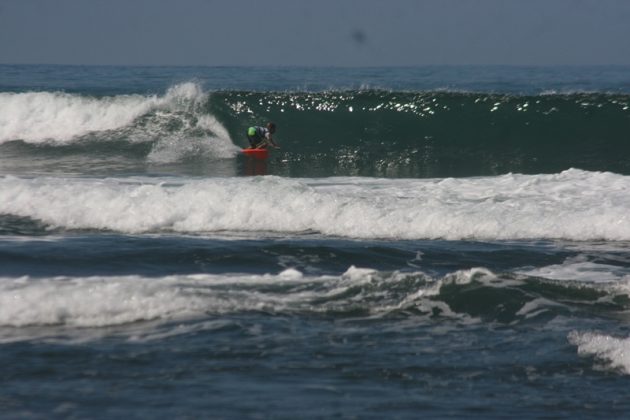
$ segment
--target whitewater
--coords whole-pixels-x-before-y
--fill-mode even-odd
[[[490,178],[412,180],[365,179],[361,178],[293,179],[270,177],[253,180],[234,178],[200,179],[136,178],[95,180],[82,178],[19,178],[11,176],[0,177],[0,214],[32,218],[52,228],[109,230],[123,233],[249,231],[298,233],[308,231],[339,237],[406,239],[525,239],[630,240],[630,219],[627,210],[630,206],[630,177],[608,173],[593,173],[577,170],[569,170],[556,175],[507,175]]]

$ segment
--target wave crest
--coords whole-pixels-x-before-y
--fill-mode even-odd
[[[181,112],[193,113],[207,101],[207,96],[197,84],[188,82],[171,87],[163,96],[122,95],[107,97],[97,97],[55,92],[0,93],[0,143],[16,140],[21,140],[28,143],[54,143],[65,144],[74,142],[91,133],[133,128],[133,123],[142,117],[146,117],[138,125],[143,129],[147,129],[147,122],[155,120],[153,125],[149,124],[147,134],[151,139],[156,133],[151,130],[155,123]]]

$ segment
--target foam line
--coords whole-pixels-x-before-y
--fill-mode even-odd
[[[275,177],[192,179],[157,179],[153,178],[117,179],[44,178],[26,179],[9,176],[0,178],[0,213],[33,218],[52,226],[68,229],[100,229],[131,233],[174,231],[188,233],[223,231],[278,232],[316,231],[328,235],[362,238],[424,239],[517,239],[560,238],[575,240],[630,240],[630,195],[630,177],[613,174],[570,170],[556,175],[509,175],[485,178],[443,179],[389,179],[355,178],[291,179]]]

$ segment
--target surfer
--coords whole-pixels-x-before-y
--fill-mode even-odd
[[[265,148],[271,145],[276,148],[280,148],[274,140],[272,136],[276,130],[276,126],[274,122],[269,122],[265,127],[257,126],[249,127],[247,134],[247,137],[250,145],[249,149]]]

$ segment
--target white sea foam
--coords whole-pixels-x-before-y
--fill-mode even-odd
[[[588,261],[584,255],[569,258],[561,264],[556,264],[529,270],[524,270],[520,273],[530,276],[541,277],[548,279],[606,283],[625,284],[630,283],[630,275],[626,267]]]
[[[70,229],[102,229],[130,233],[170,231],[197,233],[218,231],[283,232],[317,231],[323,234],[348,237],[409,239],[428,238],[465,239],[469,238],[490,239],[564,238],[574,240],[630,240],[630,176],[570,170],[556,175],[508,175],[484,178],[417,180],[355,178],[293,179],[274,177],[194,179],[105,179],[43,178],[27,179],[8,176],[0,178],[0,213],[31,217],[52,226]]]
[[[133,120],[163,102],[157,97],[144,97],[137,95],[127,95],[115,97],[100,98],[86,97],[64,93],[35,92],[25,93],[0,93],[0,143],[18,139],[33,143],[38,143],[46,141],[69,142],[74,138],[93,131],[109,130],[130,124]]]
[[[31,325],[67,325],[79,327],[95,327],[115,325],[170,316],[191,314],[200,310],[202,303],[193,297],[186,297],[175,287],[165,287],[170,281],[162,279],[151,280],[134,276],[111,278],[100,277],[86,278],[68,278],[60,277],[42,280],[34,280],[23,278],[15,280],[3,279],[0,283],[0,325],[5,326],[19,327]]]
[[[490,287],[510,287],[516,281],[502,281],[500,277],[484,268],[457,271],[440,278],[433,278],[422,272],[384,272],[352,266],[342,275],[307,276],[292,267],[276,274],[253,275],[240,273],[175,275],[160,277],[145,277],[137,275],[76,277],[22,278],[0,277],[0,342],[71,336],[80,341],[98,338],[110,334],[121,335],[133,340],[159,339],[167,336],[220,327],[223,323],[212,322],[216,316],[260,311],[290,315],[330,313],[345,313],[373,318],[378,318],[404,310],[431,317],[436,314],[462,323],[479,322],[467,313],[454,311],[448,303],[436,298],[444,286],[463,285],[476,281]],[[592,354],[616,367],[621,366],[630,372],[630,362],[627,358],[628,341],[595,334],[572,333],[569,338],[578,348],[581,354]],[[525,304],[515,315],[530,318],[561,304],[539,297]]]
[[[618,338],[605,334],[588,332],[584,333],[573,331],[568,336],[569,342],[578,347],[578,354],[582,356],[592,356],[601,363],[603,368],[619,370],[626,374],[630,374],[630,338]]]
[[[195,141],[180,141],[184,138],[189,139],[191,131],[211,132],[213,140],[219,144],[218,155],[234,156],[234,148],[225,129],[211,116],[200,111],[200,106],[204,104],[208,97],[198,84],[188,82],[173,86],[163,95],[123,95],[108,97],[96,97],[57,92],[0,93],[0,144],[12,140],[20,140],[30,143],[52,142],[60,144],[72,143],[88,134],[94,135],[111,130],[125,130],[121,133],[129,142],[158,141],[151,158],[158,161],[172,161],[178,159],[192,147],[199,153],[199,144],[203,144],[204,136]],[[133,126],[134,121],[142,116],[146,118],[138,128]],[[174,131],[170,128],[174,119],[182,128]]]
[[[158,139],[148,156],[149,161],[155,163],[164,163],[177,162],[190,157],[204,156],[208,158],[232,158],[242,149],[232,143],[231,139],[227,131],[220,122],[210,115],[202,115],[192,119],[194,121],[182,120],[190,125],[185,129],[166,135],[160,134],[159,132],[151,134],[153,139]],[[190,134],[190,130],[199,130],[213,134],[205,136],[195,136]],[[146,136],[148,134],[145,127],[142,135]]]
[[[23,278],[0,278],[0,342],[27,338],[41,333],[37,328],[43,327],[66,328],[95,328],[125,325],[141,322],[152,325],[188,319],[200,319],[209,314],[219,314],[261,310],[273,312],[327,311],[329,305],[321,301],[339,288],[346,290],[362,282],[370,273],[351,268],[347,274],[342,276],[326,276],[305,278],[302,273],[292,268],[274,275],[243,275],[239,274],[219,275],[200,274],[196,275],[178,275],[155,278],[136,276],[54,277],[42,279]],[[275,285],[273,290],[264,290],[255,286]],[[15,327],[36,329],[32,331],[16,332]],[[330,305],[343,307],[344,303],[336,300]],[[370,310],[378,311],[384,309],[376,306]],[[355,304],[350,300],[345,305]]]
[[[199,316],[205,313],[220,313],[261,308],[263,304],[245,292],[220,290],[220,286],[226,284],[244,284],[250,282],[267,282],[272,278],[277,283],[284,281],[295,280],[293,275],[285,276],[237,276],[190,275],[149,278],[138,276],[86,277],[80,278],[58,277],[43,279],[32,279],[27,277],[16,279],[0,278],[0,327],[13,327],[60,325],[74,327],[101,327],[155,320],[169,320]]]

